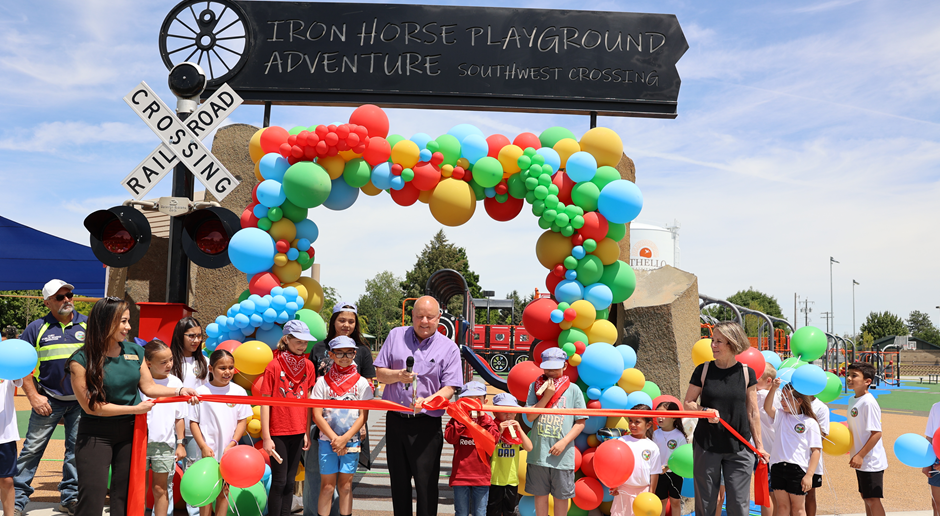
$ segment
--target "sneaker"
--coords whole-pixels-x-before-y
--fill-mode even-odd
[[[23,514],[24,514],[22,509],[15,509],[13,515],[14,516],[23,516]]]
[[[77,500],[74,499],[64,504],[60,504],[59,508],[60,512],[67,514],[70,516],[74,516],[77,504]]]

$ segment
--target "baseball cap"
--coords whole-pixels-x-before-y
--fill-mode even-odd
[[[71,290],[74,290],[74,286],[61,280],[57,279],[53,279],[45,284],[42,290],[43,299],[47,299],[56,294],[57,291],[63,287],[66,287]]]
[[[337,336],[329,342],[330,350],[341,349],[346,349],[350,348],[355,349],[357,346],[356,342],[351,338],[347,336]]]
[[[541,357],[542,361],[540,367],[543,369],[563,369],[568,358],[567,353],[560,348],[556,347],[546,349],[542,352]]]
[[[512,394],[506,393],[500,393],[495,395],[492,402],[493,405],[502,406],[519,407],[518,400]]]
[[[349,303],[343,301],[339,301],[334,305],[333,310],[333,314],[340,312],[351,312],[357,315],[357,309],[355,304]]]
[[[486,389],[485,385],[481,382],[477,381],[468,381],[462,388],[459,397],[478,396],[486,396]]]
[[[300,340],[316,342],[318,340],[310,334],[308,326],[303,321],[297,320],[289,320],[283,327],[283,335],[290,335]]]

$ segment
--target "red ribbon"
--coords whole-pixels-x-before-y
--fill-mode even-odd
[[[478,453],[483,461],[488,463],[495,450],[496,440],[490,433],[475,422],[469,415],[469,411],[483,411],[483,403],[478,399],[462,398],[452,402],[440,396],[436,396],[424,401],[422,408],[429,410],[437,410],[446,409],[447,414],[465,426],[467,432],[473,439]]]

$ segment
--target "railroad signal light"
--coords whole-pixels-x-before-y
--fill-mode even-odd
[[[239,217],[229,210],[219,207],[211,207],[197,210],[185,216],[183,222],[182,248],[187,257],[198,266],[206,268],[215,269],[227,266],[230,262],[227,250],[230,240],[241,227]]]
[[[96,257],[104,264],[114,267],[127,267],[139,261],[147,253],[152,237],[150,225],[147,219],[141,212],[130,206],[116,206],[105,210],[99,210],[92,213],[84,219],[84,225],[89,232],[91,247]]]

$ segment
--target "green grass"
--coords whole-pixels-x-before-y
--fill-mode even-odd
[[[30,415],[33,411],[25,410],[16,411],[18,429],[21,438],[25,438],[27,433]],[[63,440],[65,439],[64,430],[64,425],[57,425],[56,429],[53,432],[52,439]]]

